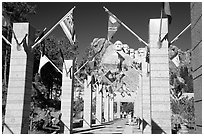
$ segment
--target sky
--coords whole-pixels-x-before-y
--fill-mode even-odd
[[[54,25],[72,8],[76,6],[73,13],[75,29],[79,48],[79,54],[78,58],[81,59],[85,53],[85,49],[90,45],[94,38],[107,38],[108,17],[108,13],[104,12],[103,5],[107,8],[139,36],[148,43],[149,35],[149,19],[160,18],[161,2],[37,2],[35,3],[28,3],[37,6],[36,10],[37,14],[29,16],[29,23],[37,29],[43,30],[46,27],[48,31]],[[190,2],[170,2],[170,6],[172,18],[172,22],[169,26],[169,37],[170,41],[180,33],[190,22]],[[111,41],[113,43],[118,40],[129,45],[130,48],[139,49],[137,48],[145,47],[144,43],[139,42],[137,38],[125,28],[121,25]],[[191,48],[191,37],[190,28],[173,44],[184,51]],[[53,35],[59,39],[65,36],[65,35],[59,24],[59,26],[49,35]]]

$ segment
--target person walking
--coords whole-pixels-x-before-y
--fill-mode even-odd
[[[131,122],[131,112],[129,112],[127,116],[128,120],[128,123],[130,126]]]

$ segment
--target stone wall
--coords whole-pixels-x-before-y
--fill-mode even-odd
[[[196,122],[196,133],[201,134],[202,132],[202,3],[200,2],[194,2],[196,3],[191,3],[191,31],[192,51],[192,61],[193,79],[194,97],[195,114]]]

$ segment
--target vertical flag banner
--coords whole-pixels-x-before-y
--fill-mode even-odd
[[[74,44],[76,40],[76,36],[74,27],[73,12],[74,9],[71,9],[69,13],[65,18],[65,19],[60,22],[60,25],[64,32],[68,38],[70,42],[72,45]]]
[[[107,36],[109,42],[113,36],[117,31],[120,25],[120,23],[111,15],[109,15],[108,28],[108,35]]]
[[[179,55],[177,54],[172,60],[173,62],[176,66],[177,68],[179,66],[180,62]]]
[[[40,63],[39,66],[38,73],[40,74],[41,69],[45,64],[49,62],[49,60],[45,55],[41,53]]]
[[[165,14],[166,14],[168,19],[168,23],[171,24],[172,19],[171,15],[170,6],[169,2],[163,2],[163,10]]]
[[[125,59],[121,54],[117,52],[119,61],[118,68],[120,73],[122,70],[122,64]]]

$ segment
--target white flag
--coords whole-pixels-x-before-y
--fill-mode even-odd
[[[41,55],[40,62],[38,72],[40,74],[41,69],[45,64],[49,62],[49,60],[44,54],[43,57],[41,53]]]
[[[61,26],[64,32],[68,38],[71,44],[74,44],[76,40],[76,36],[74,28],[73,13],[73,9],[75,8],[71,9],[65,18],[65,19],[60,22],[60,26]]]
[[[177,54],[172,60],[173,62],[176,66],[177,68],[179,66],[180,62],[179,55]]]
[[[40,74],[41,69],[45,64],[50,63],[55,67],[58,72],[62,73],[49,59],[46,55],[43,55],[41,54],[40,62],[38,72]]]

